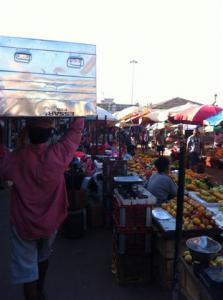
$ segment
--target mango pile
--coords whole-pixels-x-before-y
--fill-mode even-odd
[[[200,204],[194,200],[189,198],[190,197],[185,196],[184,199],[183,220],[183,229],[185,230],[200,229],[211,229],[216,227],[216,225],[213,219],[212,218],[212,214],[206,211],[206,209]],[[174,217],[176,217],[177,203],[176,198],[175,198],[166,203],[164,203],[160,206],[167,211]]]
[[[223,267],[223,256],[217,256],[216,258],[211,260],[209,263],[210,266],[217,267]]]
[[[182,255],[184,259],[188,264],[192,264],[193,260],[192,256],[189,250],[185,251],[184,251],[183,255]]]
[[[212,203],[218,203],[223,204],[223,186],[221,185],[217,185],[212,182],[208,176],[207,178],[207,176],[202,179],[198,179],[189,177],[186,176],[186,184],[185,186],[188,191],[194,191],[201,198],[207,202]]]

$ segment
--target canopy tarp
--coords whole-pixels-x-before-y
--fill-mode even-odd
[[[223,111],[222,111],[217,114],[208,118],[205,120],[204,121],[204,125],[216,126],[222,123],[223,121]]]
[[[195,124],[202,124],[204,120],[212,116],[217,114],[221,111],[223,110],[223,109],[217,106],[211,105],[201,105],[203,106],[194,107],[186,109],[185,110],[172,115],[174,121]]]
[[[97,114],[98,120],[105,120],[105,117],[109,123],[109,121],[112,122],[117,122],[118,120],[113,114],[98,106],[97,107]],[[96,116],[90,116],[86,118],[89,120],[95,120],[96,118]]]
[[[150,112],[146,115],[143,117],[146,118],[146,117],[152,122],[163,122],[167,121],[169,116],[173,116],[180,112],[182,112],[186,110],[187,109],[197,108],[201,106],[194,104],[188,102],[188,103],[168,109],[157,109]]]
[[[132,107],[128,107],[120,111],[114,113],[113,116],[117,118],[119,121],[123,120],[127,120],[134,116],[136,116],[147,111],[147,108],[136,106],[130,106]]]
[[[170,117],[175,115],[188,109],[198,108],[203,105],[194,104],[189,102],[183,105],[178,106],[168,109],[168,116]]]
[[[149,121],[154,122],[163,122],[167,120],[168,118],[168,110],[153,110],[155,111],[151,111],[147,114],[142,117],[144,118],[148,118]]]

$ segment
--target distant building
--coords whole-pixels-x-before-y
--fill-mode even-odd
[[[152,104],[151,107],[151,108],[156,109],[168,109],[179,106],[184,105],[188,103],[200,105],[202,105],[202,103],[200,103],[193,101],[181,98],[179,97],[177,97],[172,99],[160,102],[156,104]]]
[[[98,105],[98,106],[112,113],[123,110],[124,109],[128,107],[134,106],[131,104],[121,104],[115,103],[113,98],[106,98],[100,101],[102,102],[96,104]],[[137,104],[133,105],[135,106],[139,106],[138,102]]]
[[[146,106],[153,109],[170,109],[175,107],[184,105],[188,103],[200,105],[202,105],[202,103],[197,102],[193,101],[178,97],[171,99],[154,104],[150,103],[150,104]],[[128,107],[135,106],[139,106],[139,103],[133,104],[135,105],[129,104],[125,104],[115,103],[113,98],[105,98],[99,103],[97,103],[98,106],[112,113],[123,110],[124,109]]]

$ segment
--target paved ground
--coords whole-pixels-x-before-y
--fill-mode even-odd
[[[153,283],[151,286],[126,286],[124,287],[118,286],[112,275],[110,270],[111,260],[111,232],[104,230],[96,230],[92,231],[88,230],[84,238],[77,240],[68,240],[58,237],[55,247],[55,251],[52,257],[47,280],[48,296],[48,300],[110,300],[114,299],[119,300],[167,300],[171,299],[171,294]],[[11,286],[8,275],[9,261],[9,191],[0,191],[0,300],[23,300],[21,286]],[[223,183],[223,169],[215,170],[207,169],[207,173],[213,175],[219,183]]]
[[[111,232],[104,230],[97,230],[91,231],[89,230],[84,238],[77,240],[68,240],[58,237],[55,248],[51,261],[47,280],[48,294],[48,300],[122,300],[167,300],[171,299],[170,293],[153,284],[149,286],[118,286],[112,275],[110,270],[111,260]],[[23,300],[21,286],[11,286],[8,275],[9,261],[9,227],[8,223],[9,207],[9,194],[6,190],[0,193],[0,299],[5,300]]]

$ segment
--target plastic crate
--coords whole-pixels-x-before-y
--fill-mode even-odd
[[[150,205],[144,205],[139,204],[135,205],[122,205],[116,197],[114,197],[113,200],[113,218],[116,225],[119,230],[126,229],[126,233],[128,231],[144,231],[152,227],[152,206]]]

